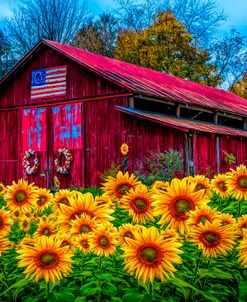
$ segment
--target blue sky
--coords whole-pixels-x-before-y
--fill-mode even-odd
[[[229,32],[231,28],[235,28],[243,35],[247,36],[247,0],[215,0],[219,10],[224,10],[227,17],[227,21],[221,29],[222,34]],[[92,14],[98,14],[104,11],[110,11],[114,6],[114,0],[88,0],[89,8]],[[18,0],[0,0],[0,18],[2,17],[11,16],[11,8],[14,8],[18,2]]]

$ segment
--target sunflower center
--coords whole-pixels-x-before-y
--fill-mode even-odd
[[[85,248],[89,248],[89,245],[87,240],[83,240],[85,241],[81,241],[81,245]]]
[[[128,192],[131,187],[129,184],[123,184],[119,186],[117,192],[118,190],[118,194],[120,195],[121,198],[126,192]]]
[[[209,221],[207,217],[203,215],[199,217],[198,222],[199,223],[205,224],[207,220],[208,221]]]
[[[101,238],[99,240],[100,245],[104,247],[107,247],[109,243],[109,241],[107,237],[105,236],[101,236]]]
[[[223,192],[227,191],[227,187],[225,183],[226,182],[222,182],[218,183],[218,185],[219,189]]]
[[[247,189],[247,176],[243,176],[238,179],[238,183],[239,187],[246,189]]]
[[[129,231],[125,233],[124,236],[125,237],[131,238],[134,239],[135,238],[132,232],[130,231]]]
[[[14,212],[14,216],[17,217],[21,216],[20,215],[20,213],[21,212],[18,211]]]
[[[2,218],[0,216],[0,229],[2,227],[4,223]]]
[[[247,223],[245,223],[242,227],[242,228],[247,229]]]
[[[185,199],[180,199],[176,200],[176,201],[174,205],[175,211],[176,209],[176,214],[180,215],[184,215],[184,214],[192,209],[192,207],[191,202]]]
[[[67,198],[62,198],[60,201],[60,203],[67,205],[69,205],[69,202]]]
[[[25,195],[27,194],[23,191],[17,191],[15,195],[15,201],[18,202],[24,202],[25,201],[27,196]]]
[[[43,235],[48,236],[50,236],[50,232],[51,233],[49,228],[47,227],[48,228],[44,228],[43,233]]]
[[[81,225],[80,228],[80,232],[83,233],[88,233],[92,231],[92,229],[87,225]]]
[[[42,205],[45,204],[46,200],[46,197],[44,196],[40,196],[37,202],[38,205]]]
[[[63,241],[61,245],[62,247],[66,246],[70,246],[71,245],[68,241],[64,240]]]
[[[142,199],[136,199],[134,202],[134,204],[138,210],[142,211],[146,209],[147,207],[147,201]]]
[[[209,232],[205,234],[204,237],[206,241],[210,244],[216,244],[219,240],[219,236],[216,234],[212,232]]]
[[[26,227],[28,226],[28,222],[27,221],[23,221],[23,227],[27,228]]]
[[[205,187],[203,184],[198,183],[195,188],[195,191],[201,190],[206,188]]]
[[[158,257],[158,253],[156,249],[154,247],[150,246],[151,247],[143,247],[145,248],[141,249],[140,254],[141,259],[145,261],[146,262],[150,263],[154,263],[157,259]]]
[[[40,261],[43,265],[48,266],[50,266],[54,264],[54,262],[55,264],[57,260],[55,255],[50,253],[45,253],[40,256]]]

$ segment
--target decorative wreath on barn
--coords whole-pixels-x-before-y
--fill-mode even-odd
[[[39,160],[37,154],[34,150],[30,149],[28,149],[28,150],[24,152],[22,163],[23,167],[24,167],[25,171],[28,175],[36,174],[38,172],[40,164],[39,165]],[[33,166],[31,166],[30,159],[34,155]]]
[[[69,174],[69,171],[71,167],[73,161],[73,157],[71,153],[68,149],[64,148],[59,148],[58,151],[58,158],[57,158],[54,160],[55,166],[56,173],[57,172],[61,174]],[[62,160],[62,156],[64,156],[65,160],[64,165],[61,165]]]

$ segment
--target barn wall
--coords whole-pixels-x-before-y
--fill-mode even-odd
[[[146,169],[143,166],[143,160],[145,156],[148,156],[150,151],[161,152],[171,149],[183,150],[184,142],[184,136],[183,132],[159,125],[155,123],[132,117],[115,110],[114,107],[118,105],[123,106],[127,105],[127,99],[117,99],[113,100],[103,100],[95,102],[85,103],[85,138],[86,154],[85,158],[86,164],[86,184],[90,186],[100,183],[100,176],[102,172],[107,170],[112,165],[110,163],[121,164],[122,158],[120,151],[120,147],[123,142],[129,145],[130,151],[128,156],[129,160],[129,170],[132,172]]]
[[[11,184],[14,179],[16,182],[19,177],[20,173],[19,161],[20,139],[21,135],[19,126],[17,122],[19,120],[20,114],[17,110],[10,111],[0,112],[0,126],[1,124],[0,131],[0,182],[7,184]]]
[[[14,74],[12,78],[8,81],[6,81],[5,86],[1,86],[0,97],[0,107],[8,107],[26,105],[33,103],[35,104],[47,102],[51,102],[71,99],[76,98],[95,96],[123,92],[124,90],[116,85],[98,76],[90,71],[83,68],[81,66],[70,59],[48,47],[45,47],[37,53],[25,66],[19,73]],[[32,101],[30,100],[31,80],[31,74],[33,70],[55,66],[59,66],[60,65],[67,65],[67,91],[66,95],[49,98],[42,98]]]

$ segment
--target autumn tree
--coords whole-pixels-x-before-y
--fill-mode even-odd
[[[63,43],[71,43],[87,12],[87,7],[86,0],[20,0],[19,5],[12,18],[7,19],[7,26],[9,30],[8,36],[15,48],[16,54],[22,56],[27,52],[42,38],[43,38]]]
[[[115,58],[149,68],[201,83],[214,86],[218,85],[220,80],[216,73],[217,69],[215,66],[209,64],[209,55],[207,51],[195,47],[191,45],[192,37],[190,33],[186,30],[184,25],[176,20],[172,12],[169,11],[165,13],[161,13],[154,18],[154,22],[148,28],[138,31],[133,31],[131,30],[122,32],[117,39],[115,53]]]
[[[110,57],[114,56],[113,55],[114,47],[117,36],[119,29],[118,21],[112,14],[106,13],[102,13],[96,20],[92,17],[88,18],[83,24],[80,29],[77,33],[75,38],[72,44],[77,47],[102,55]]]
[[[247,73],[246,71],[243,75],[242,79],[239,80],[229,88],[230,91],[246,99],[247,99]]]

